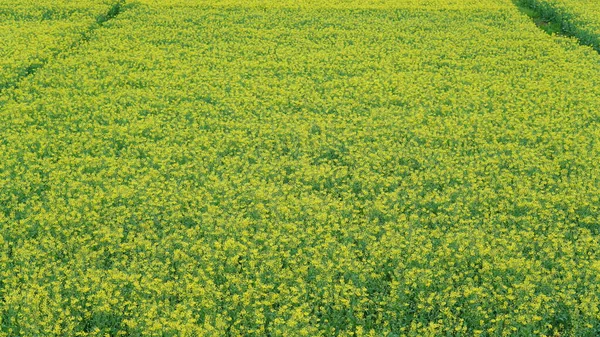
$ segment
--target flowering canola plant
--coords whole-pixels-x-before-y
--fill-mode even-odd
[[[600,165],[600,56],[572,39],[544,34],[508,0],[459,1],[350,0],[327,3],[314,1],[139,1],[93,31],[87,40],[0,93],[0,336],[597,336],[600,332]]]

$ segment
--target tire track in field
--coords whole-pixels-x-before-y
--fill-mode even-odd
[[[513,0],[515,4],[521,12],[530,17],[539,28],[549,34],[557,34],[562,36],[571,37],[577,40],[580,45],[590,47],[600,54],[600,37],[590,32],[586,31],[585,27],[579,27],[579,25],[571,16],[564,13],[554,5],[543,1],[535,0]]]
[[[38,71],[46,66],[50,62],[66,55],[71,51],[78,48],[88,42],[95,31],[100,28],[109,21],[115,18],[124,11],[129,8],[125,0],[117,0],[108,10],[108,11],[98,16],[94,23],[81,33],[81,36],[77,39],[69,46],[63,50],[57,51],[41,61],[28,65],[22,73],[11,83],[9,83],[4,86],[0,86],[0,94],[9,89],[16,89],[27,78],[34,75]]]

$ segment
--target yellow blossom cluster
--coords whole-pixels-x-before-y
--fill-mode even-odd
[[[600,55],[570,39],[546,35],[509,0],[455,1],[338,0],[329,5],[315,1],[221,1],[209,6],[200,1],[139,0],[97,29],[82,46],[53,60],[0,94],[0,337],[19,336],[386,336],[598,336],[600,332],[600,138]]]

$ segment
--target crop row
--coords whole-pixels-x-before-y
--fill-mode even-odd
[[[579,39],[582,43],[593,47],[595,50],[600,51],[600,7],[596,1],[590,0],[517,0],[522,4],[527,6],[535,10],[542,16],[548,20],[559,24],[564,32]]]
[[[107,0],[98,1],[82,0],[70,1],[66,0],[52,1],[27,1],[5,0],[0,3],[0,67],[0,90],[15,85],[19,79],[35,71],[59,53],[63,52],[79,41],[89,28],[108,11],[115,1]]]

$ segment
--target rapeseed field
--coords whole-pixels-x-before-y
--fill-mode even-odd
[[[0,0],[2,67],[0,97],[0,336],[562,336],[600,336],[600,55],[577,37],[547,35],[510,0],[294,0],[263,0],[13,1]],[[580,10],[585,4],[564,0]]]

